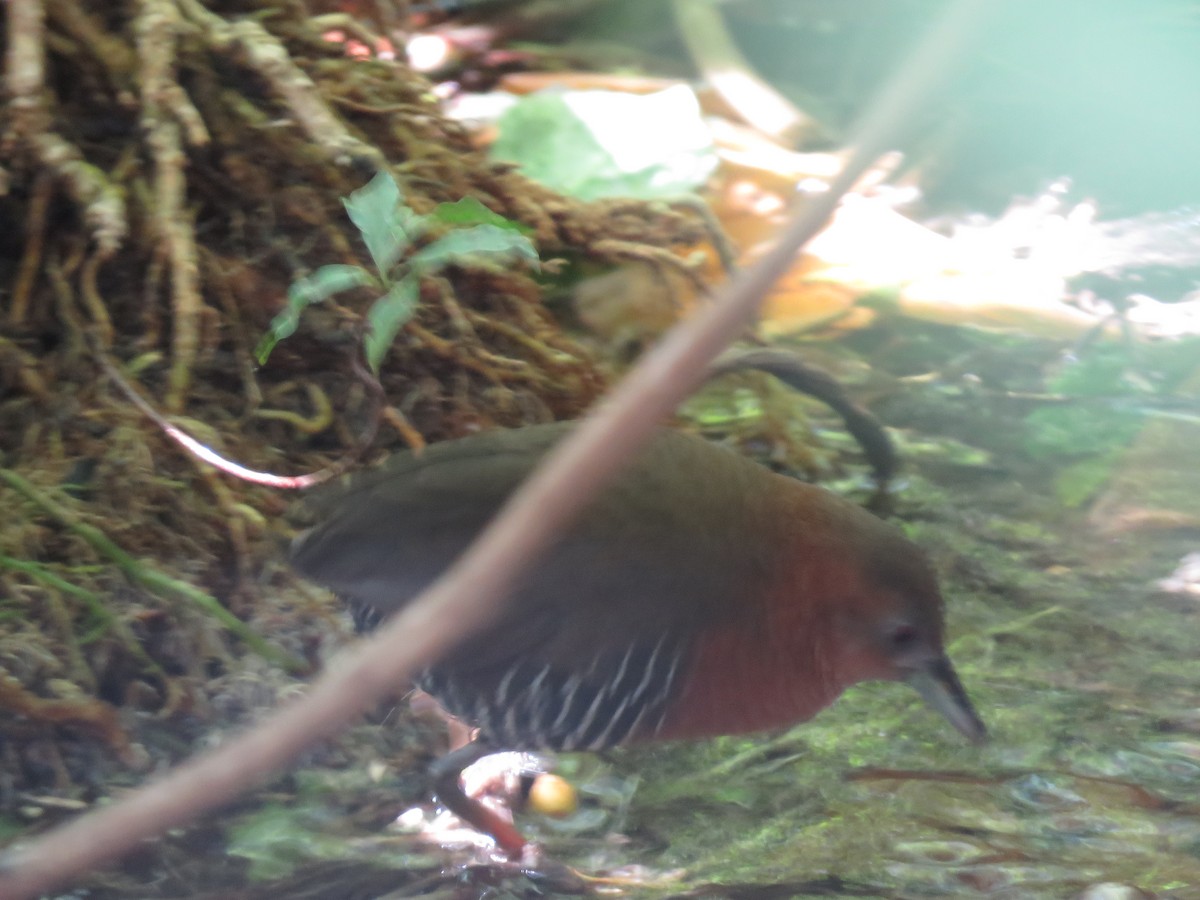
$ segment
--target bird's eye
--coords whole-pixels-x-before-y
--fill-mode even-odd
[[[895,627],[890,636],[890,641],[894,650],[901,651],[911,647],[917,642],[918,636],[917,630],[914,626],[907,624],[903,624]]]

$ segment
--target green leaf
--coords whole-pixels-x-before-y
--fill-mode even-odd
[[[378,373],[382,361],[400,328],[411,319],[416,310],[419,297],[419,279],[410,275],[393,284],[389,291],[374,304],[367,315],[369,330],[364,339],[364,349],[368,364],[373,372]]]
[[[530,235],[534,230],[520,223],[510,220],[492,211],[474,197],[465,197],[453,203],[441,203],[429,214],[428,218],[453,227],[460,227],[484,224],[488,224]]]
[[[528,238],[514,231],[488,224],[484,224],[451,232],[413,254],[409,261],[410,269],[419,274],[435,271],[451,265],[484,267],[511,264],[523,261],[536,269],[540,262],[536,249]]]
[[[278,342],[291,336],[298,326],[301,313],[311,304],[322,302],[337,293],[357,286],[378,286],[377,280],[368,272],[360,267],[347,265],[327,265],[306,276],[295,281],[289,289],[285,308],[275,316],[254,351],[258,363],[263,365]]]
[[[400,189],[391,174],[380,170],[369,183],[343,200],[348,216],[360,232],[381,278],[386,281],[393,266],[410,245],[418,218],[407,206],[402,205]]]
[[[335,294],[360,286],[379,286],[378,281],[366,270],[358,266],[337,264],[332,264],[321,267],[312,273],[297,280],[290,287],[288,293],[288,307],[298,314],[311,304],[322,302]]]
[[[677,196],[697,189],[716,169],[717,159],[695,95],[683,85],[645,96],[603,91],[542,92],[521,98],[498,120],[499,136],[490,150],[494,158],[519,164],[526,175],[565,194],[589,200],[620,195],[648,199]]]
[[[254,355],[259,365],[264,365],[279,341],[291,335],[295,330],[298,323],[298,317],[286,310],[276,316],[270,324],[267,331],[256,345],[254,351]]]

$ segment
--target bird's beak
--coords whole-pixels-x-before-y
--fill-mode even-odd
[[[906,676],[905,681],[915,689],[930,707],[938,712],[971,741],[978,744],[987,741],[987,729],[972,705],[949,659],[943,655],[929,661]]]

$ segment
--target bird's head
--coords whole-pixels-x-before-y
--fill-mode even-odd
[[[849,574],[841,579],[842,593],[833,618],[835,665],[840,680],[847,684],[867,680],[903,681],[913,687],[927,703],[970,740],[977,743],[986,740],[986,728],[973,707],[944,649],[944,605],[934,573],[923,552],[891,525],[872,519],[869,523],[861,520],[856,523],[857,540],[848,565]]]
[[[971,741],[980,743],[986,740],[986,728],[971,703],[942,645],[941,617],[928,615],[929,605],[880,589],[847,603],[835,622],[838,650],[836,666],[843,681],[883,680],[904,681],[916,690],[931,708],[938,712]]]

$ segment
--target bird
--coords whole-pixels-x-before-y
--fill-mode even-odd
[[[536,566],[515,584],[496,622],[452,647],[413,680],[449,713],[479,730],[474,740],[437,760],[431,768],[437,800],[495,841],[501,851],[518,860],[528,844],[513,824],[463,792],[460,771],[487,754],[504,750],[592,751],[657,740],[695,739],[782,729],[810,719],[855,683],[870,680],[905,681],[970,741],[983,742],[987,733],[944,649],[944,604],[933,569],[922,551],[896,527],[830,491],[770,470],[716,443],[663,425],[639,454],[561,531]],[[300,574],[345,598],[361,631],[399,611],[449,567],[572,425],[555,423],[483,432],[392,456],[384,464],[313,492],[305,501],[313,525],[292,540],[291,563]]]

